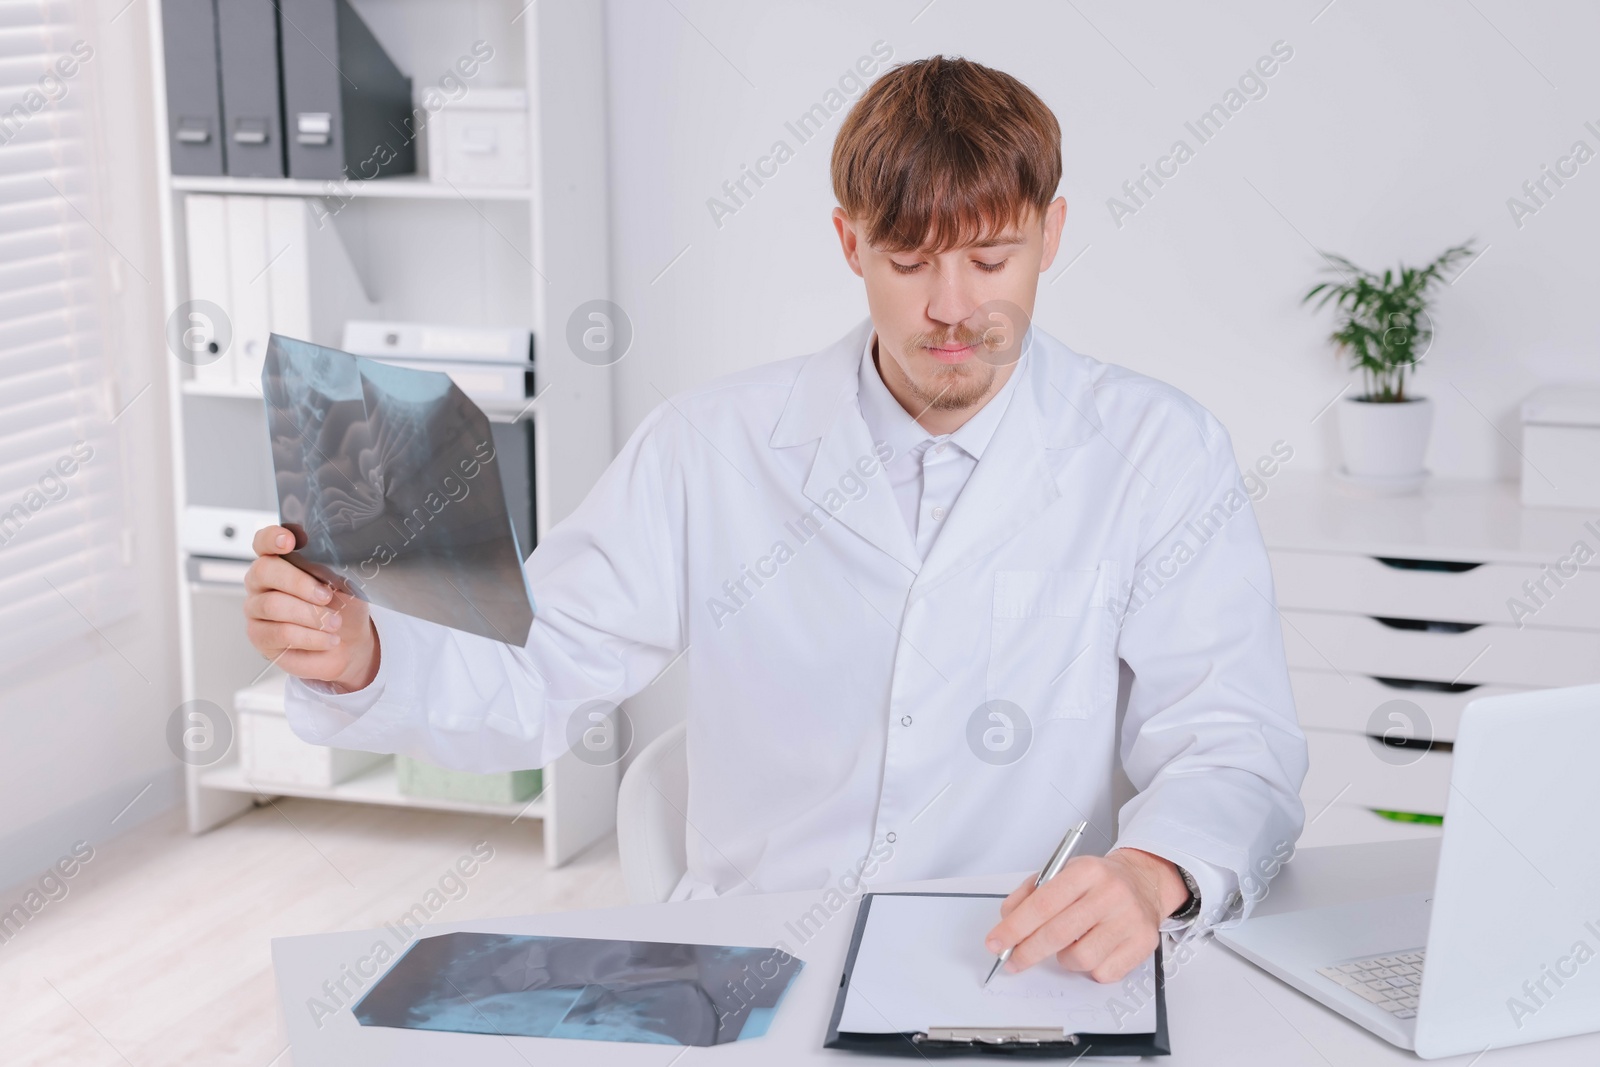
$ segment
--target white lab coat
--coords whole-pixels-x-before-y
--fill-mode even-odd
[[[542,765],[566,751],[570,713],[598,697],[621,703],[688,649],[689,870],[674,897],[853,886],[865,866],[868,882],[1037,869],[1069,823],[1088,818],[1087,852],[1137,846],[1195,871],[1208,915],[1275,870],[1301,831],[1306,748],[1293,709],[1267,556],[1224,428],[1194,400],[1161,382],[1077,354],[1036,328],[1025,376],[925,560],[920,560],[857,405],[857,371],[871,320],[824,350],[723,378],[677,396],[647,416],[578,510],[553,528],[525,564],[537,611],[525,650],[374,608],[383,655],[373,685],[349,695],[294,681],[289,690],[288,719],[299,736],[321,744],[410,754],[441,765],[484,772]]]

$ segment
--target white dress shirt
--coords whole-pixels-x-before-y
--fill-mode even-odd
[[[955,432],[935,436],[923,427],[887,389],[873,355],[876,339],[875,333],[865,346],[860,369],[858,391],[861,413],[873,441],[888,444],[893,456],[883,465],[915,543],[918,556],[925,560],[934,541],[997,428],[1028,362],[1026,341],[1017,365],[999,392]]]

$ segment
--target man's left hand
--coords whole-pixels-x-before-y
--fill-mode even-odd
[[[1016,949],[1003,970],[1018,972],[1054,954],[1067,969],[1086,973],[1100,983],[1118,982],[1153,953],[1159,943],[1159,923],[1185,903],[1189,893],[1174,864],[1150,853],[1124,847],[1103,857],[1083,856],[1072,858],[1053,879],[1034,889],[1032,877],[1001,903],[1002,921],[987,934],[986,947],[996,955],[1013,944]]]

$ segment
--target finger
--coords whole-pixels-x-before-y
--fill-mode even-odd
[[[331,609],[341,613],[354,606],[358,612],[366,612],[367,602],[351,594],[329,587],[332,594],[331,601]]]
[[[1019,972],[1063,951],[1077,943],[1100,925],[1106,919],[1102,903],[1092,895],[1081,898],[1071,906],[1051,918],[1017,944],[1007,966],[1014,972]]]
[[[1101,917],[1094,926],[1073,942],[1060,949],[1057,954],[1058,961],[1069,970],[1089,974],[1106,961],[1113,952],[1135,932],[1120,924],[1115,917]]]
[[[1009,915],[1034,888],[1034,878],[1030,877],[1025,880],[1003,900],[1000,909],[1003,918]]]
[[[264,555],[252,563],[246,574],[246,592],[256,593],[278,590],[315,605],[329,605],[333,598],[333,591],[325,584],[282,558]]]
[[[326,676],[331,672],[327,652],[292,649],[278,652],[270,658],[276,667],[292,676],[323,681],[329,680]]]
[[[249,595],[245,603],[245,615],[249,618],[270,622],[287,622],[314,629],[332,632],[338,630],[343,622],[342,616],[334,609],[311,604],[300,598],[275,590]]]
[[[340,635],[293,624],[252,619],[247,622],[247,632],[252,644],[265,654],[275,654],[287,649],[326,652],[340,645]]]
[[[258,556],[280,555],[293,549],[295,542],[293,534],[282,525],[271,525],[257,531],[252,542],[252,548]]]
[[[1008,946],[1016,945],[1082,896],[1096,880],[1094,864],[1075,865],[1073,860],[1058,874],[1018,903],[986,937],[986,946],[992,952],[999,952]]]
[[[1159,934],[1155,934],[1148,939],[1137,937],[1130,938],[1114,949],[1089,975],[1100,983],[1112,983],[1120,981],[1152,955],[1159,940]]]

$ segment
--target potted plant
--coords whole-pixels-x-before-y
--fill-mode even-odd
[[[1305,294],[1301,303],[1317,298],[1318,309],[1332,301],[1339,315],[1338,327],[1329,335],[1337,349],[1363,377],[1364,393],[1342,398],[1339,414],[1339,433],[1347,479],[1391,493],[1415,491],[1427,476],[1424,464],[1432,416],[1431,400],[1407,393],[1408,376],[1429,349],[1435,333],[1429,311],[1431,291],[1452,265],[1475,254],[1470,242],[1449,248],[1423,268],[1400,266],[1379,274],[1361,269],[1343,257],[1324,253],[1329,272],[1339,274],[1338,279],[1318,283]]]

